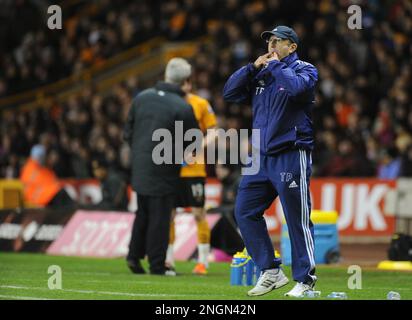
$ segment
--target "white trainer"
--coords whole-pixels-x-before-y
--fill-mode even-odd
[[[296,283],[296,284],[293,289],[286,293],[285,292],[285,296],[291,297],[300,298],[304,297],[305,292],[312,291],[314,288],[316,280],[315,280],[311,283],[313,284],[307,284],[300,282]]]
[[[290,282],[283,272],[279,267],[278,269],[271,269],[267,270],[261,274],[254,288],[247,292],[248,296],[258,296],[263,295],[275,289],[281,288]]]

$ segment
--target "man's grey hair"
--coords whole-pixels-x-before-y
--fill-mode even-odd
[[[169,83],[180,85],[182,85],[186,79],[187,80],[191,75],[191,66],[188,62],[188,61],[182,58],[172,58],[168,63],[166,67],[165,74],[165,81]]]

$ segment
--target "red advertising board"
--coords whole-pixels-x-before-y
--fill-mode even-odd
[[[395,227],[395,221],[394,217],[386,216],[383,209],[384,205],[385,197],[388,191],[396,187],[396,180],[364,179],[355,178],[353,179],[314,179],[311,188],[314,209],[327,210],[335,210],[339,213],[338,225],[338,229],[341,235],[359,236],[377,236],[392,235]]]
[[[337,211],[339,216],[338,221],[338,226],[339,234],[343,236],[389,236],[393,234],[395,226],[395,219],[384,214],[384,205],[385,197],[388,191],[396,187],[396,180],[362,179],[312,179],[310,188],[311,192],[312,209],[331,211]],[[282,219],[283,213],[279,200],[276,200],[274,204],[266,211],[266,218],[269,230],[273,234],[279,232]]]

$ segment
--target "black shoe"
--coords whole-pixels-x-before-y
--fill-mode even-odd
[[[142,266],[139,260],[138,262],[137,262],[133,260],[125,260],[127,261],[127,265],[129,269],[130,269],[132,273],[139,274],[145,274],[146,272]]]
[[[175,268],[172,266],[170,266],[166,265],[166,266],[165,270],[166,268],[164,275],[169,276],[176,276],[177,274]]]
[[[175,269],[173,267],[169,266],[165,266],[165,268],[163,269],[159,269],[151,270],[150,274],[151,273],[153,275],[170,276],[175,276],[177,275]]]

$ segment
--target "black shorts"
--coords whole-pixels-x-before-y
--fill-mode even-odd
[[[180,178],[179,188],[176,197],[175,207],[204,207],[205,201],[205,178],[199,177],[193,178]]]

